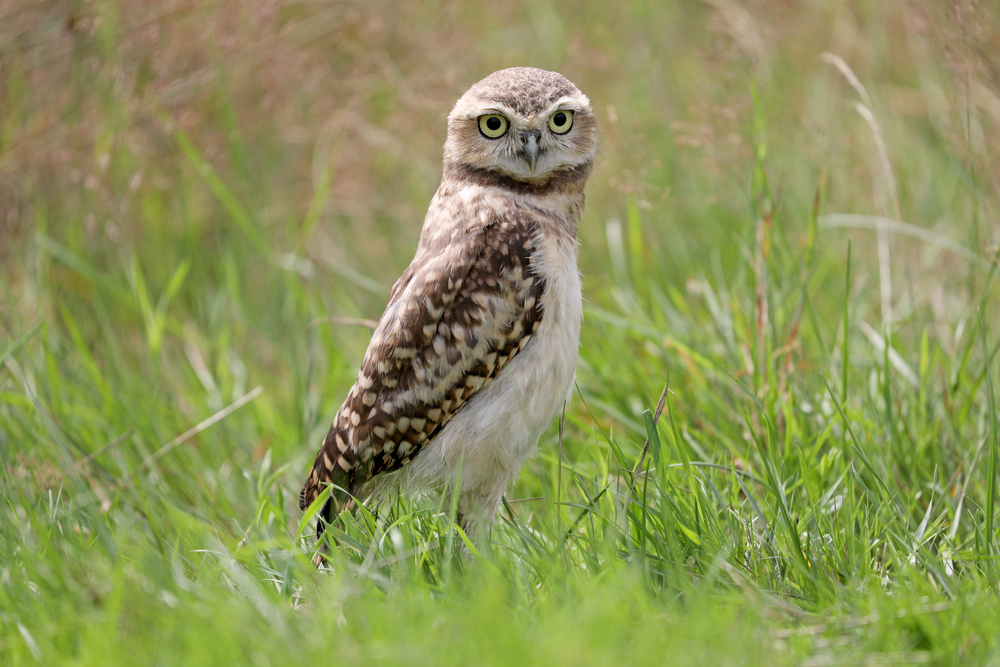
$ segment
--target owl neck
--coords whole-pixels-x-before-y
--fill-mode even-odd
[[[440,186],[431,204],[421,236],[420,246],[432,245],[432,239],[442,234],[449,236],[467,233],[469,229],[490,224],[501,211],[514,211],[510,207],[521,207],[533,211],[534,218],[549,231],[575,245],[576,239],[576,228],[585,205],[584,185],[592,167],[592,162],[581,166],[552,174],[545,181],[527,182],[518,180],[497,172],[464,166],[446,165]]]
[[[531,217],[549,232],[575,245],[577,226],[585,205],[584,186],[591,164],[557,178],[550,178],[544,183],[526,183],[488,170],[446,167],[439,187],[429,209],[421,235],[420,246],[433,246],[438,238],[452,238],[456,235],[464,235],[471,229],[490,225],[506,212],[512,215],[520,208],[531,212]]]
[[[593,161],[583,164],[551,172],[544,177],[527,181],[514,178],[501,172],[457,163],[446,163],[442,180],[442,186],[449,181],[460,184],[472,184],[487,188],[497,188],[518,195],[546,197],[554,195],[564,197],[578,195],[583,198],[585,184],[593,168]]]

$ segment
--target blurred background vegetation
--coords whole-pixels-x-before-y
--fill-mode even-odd
[[[659,660],[827,664],[832,655],[900,662],[996,657],[990,626],[998,577],[993,526],[997,433],[986,361],[1000,341],[994,281],[1000,200],[1000,9],[987,2],[708,0],[701,2],[529,2],[0,0],[0,459],[4,499],[0,553],[0,661],[157,662],[270,662],[335,654],[344,661],[434,662],[442,654],[426,637],[446,637],[455,659],[503,660],[531,644],[539,662],[575,663],[610,659]],[[392,510],[400,543],[382,518],[345,519],[336,578],[312,574],[296,503],[299,484],[360,363],[371,331],[354,320],[377,319],[392,284],[411,259],[427,205],[438,184],[446,113],[472,82],[514,64],[559,70],[588,94],[602,122],[601,147],[579,231],[587,307],[578,380],[562,450],[553,428],[509,495],[511,518],[494,532],[503,554],[484,573],[453,559],[455,535],[432,499]],[[639,510],[625,508],[643,440],[660,434],[678,477],[639,477]],[[672,394],[659,430],[649,421],[668,376]],[[722,571],[727,581],[699,598],[699,581]],[[576,518],[582,543],[560,538]],[[472,639],[496,642],[485,654]]]

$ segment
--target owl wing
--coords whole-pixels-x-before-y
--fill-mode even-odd
[[[328,482],[354,492],[374,476],[406,466],[474,395],[488,385],[526,344],[541,322],[544,281],[533,273],[530,258],[536,244],[537,225],[530,219],[501,220],[466,231],[438,249],[423,248],[394,287],[388,305],[370,341],[358,378],[337,414],[300,495],[300,509],[307,508]]]

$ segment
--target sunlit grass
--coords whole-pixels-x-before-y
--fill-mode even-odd
[[[456,6],[267,3],[154,12],[125,2],[80,10],[72,3],[23,8],[0,28],[0,235],[0,664],[283,664],[313,662],[416,664],[740,664],[983,663],[996,660],[998,431],[993,388],[1000,344],[995,291],[998,138],[995,11],[980,8],[972,31],[967,7],[793,8],[717,3],[682,8],[495,5],[494,23]],[[576,391],[561,436],[555,423],[509,494],[491,535],[469,538],[456,529],[451,495],[406,498],[340,515],[328,571],[313,569],[314,528],[297,509],[298,486],[356,370],[390,286],[412,256],[424,209],[436,185],[444,113],[479,75],[524,62],[561,70],[588,92],[603,121],[602,147],[580,230],[586,310]]]

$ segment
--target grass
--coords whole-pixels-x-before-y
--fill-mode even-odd
[[[2,664],[285,664],[315,662],[409,664],[994,664],[1000,661],[996,511],[998,438],[994,383],[1000,341],[996,292],[1000,62],[996,10],[959,3],[929,8],[893,0],[876,6],[715,2],[671,8],[642,3],[492,4],[489,20],[461,5],[263,2],[170,7],[122,2],[22,4],[5,11],[0,42],[0,656]],[[437,183],[444,113],[470,83],[494,69],[523,62],[563,71],[591,96],[604,124],[602,149],[580,230],[586,309],[576,392],[561,437],[554,423],[516,484],[488,541],[468,541],[453,524],[454,498],[400,499],[377,514],[363,508],[338,523],[331,575],[311,568],[312,528],[297,509],[298,486],[356,370],[391,284],[411,258],[423,213]]]

